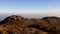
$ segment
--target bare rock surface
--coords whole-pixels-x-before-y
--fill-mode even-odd
[[[60,18],[56,17],[47,17],[40,19],[32,19],[24,18],[20,16],[12,15],[13,16],[9,16],[2,21],[0,23],[0,34],[60,34]]]

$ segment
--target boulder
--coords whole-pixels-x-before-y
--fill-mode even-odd
[[[13,15],[11,16],[10,16],[4,19],[4,21],[8,21],[17,20],[23,20],[23,17],[14,15]]]

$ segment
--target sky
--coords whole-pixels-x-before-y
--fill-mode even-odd
[[[0,0],[0,14],[9,13],[29,13],[42,14],[47,14],[56,15],[60,16],[60,0]]]

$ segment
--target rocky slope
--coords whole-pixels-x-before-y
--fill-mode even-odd
[[[13,16],[9,16],[2,21],[0,23],[0,34],[60,34],[60,18],[56,17],[45,17],[41,19],[32,19],[24,18],[20,16],[12,15]]]

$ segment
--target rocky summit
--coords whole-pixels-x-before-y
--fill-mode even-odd
[[[13,15],[11,16],[9,16],[2,21],[0,21],[0,34],[60,34],[60,18],[58,17],[45,17],[41,19],[32,19],[34,18],[31,19],[25,18],[21,16]]]

